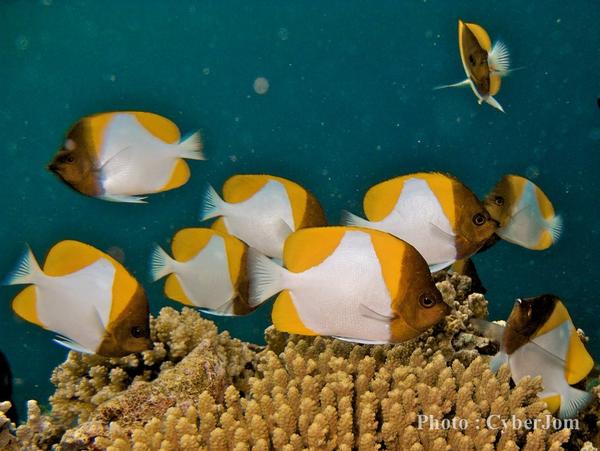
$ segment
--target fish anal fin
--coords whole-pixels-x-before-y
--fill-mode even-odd
[[[340,243],[347,229],[340,227],[328,227],[326,228],[302,229],[289,236],[285,242],[284,249],[284,256],[283,260],[288,270],[295,272],[302,272],[320,264],[325,260],[333,253]],[[318,247],[313,246],[315,242],[319,243]],[[318,238],[317,242],[314,238]]]
[[[177,143],[180,138],[180,133],[178,127],[171,121],[161,116],[152,113],[144,112],[132,112],[132,113],[144,128],[151,134],[165,142],[171,144]]]
[[[554,414],[559,410],[561,402],[561,398],[559,394],[549,394],[549,395],[542,398],[542,401],[546,402],[547,406],[547,408],[550,412],[550,413]]]
[[[273,324],[277,330],[289,333],[314,336],[319,334],[305,326],[300,318],[292,299],[291,295],[288,290],[285,290],[279,294],[273,306],[272,315]]]
[[[164,290],[166,296],[181,303],[193,307],[197,306],[189,299],[175,274],[171,274],[166,278]]]
[[[228,234],[229,232],[226,225],[224,217],[220,217],[212,223],[211,228],[211,229],[221,233]]]
[[[501,85],[501,77],[500,75],[496,73],[492,73],[490,76],[490,90],[489,94],[492,96],[495,95],[499,92]]]
[[[575,330],[573,330],[571,334],[569,345],[566,357],[565,374],[568,384],[572,385],[578,383],[587,376],[594,366],[594,362]]]
[[[12,308],[16,314],[27,321],[37,325],[45,329],[45,326],[38,317],[37,312],[37,290],[34,285],[30,285],[20,292],[14,299],[12,303]]]
[[[173,168],[171,176],[169,180],[159,191],[166,191],[177,188],[185,184],[189,180],[190,176],[190,171],[188,166],[186,162],[182,159],[177,159]]]

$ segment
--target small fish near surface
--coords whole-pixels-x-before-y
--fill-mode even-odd
[[[151,262],[151,271],[154,281],[167,276],[164,289],[166,296],[187,305],[196,307],[215,315],[242,315],[253,311],[247,303],[248,287],[246,275],[246,254],[247,248],[244,243],[232,236],[214,230],[203,228],[187,228],[176,233],[172,241],[173,259],[158,245],[154,250]]]
[[[67,240],[55,244],[47,255],[43,270],[29,248],[15,270],[5,281],[6,285],[26,284],[30,285],[19,293],[12,302],[13,311],[23,319],[59,335],[54,341],[74,351],[112,357],[118,357],[149,349],[152,344],[149,337],[149,307],[143,287],[127,271],[123,266],[107,254],[82,242]]]
[[[368,220],[363,219],[348,212],[343,213],[342,224],[363,227],[385,231],[411,244],[421,253],[434,272],[450,266],[457,260],[467,258],[477,252],[496,231],[497,222],[492,219],[480,201],[465,185],[453,176],[439,173],[415,173],[391,179],[375,185],[368,190],[363,201],[363,207]]]
[[[563,226],[562,218],[555,213],[553,205],[541,189],[531,181],[522,176],[508,174],[503,176],[486,198],[484,204],[493,219],[498,221],[500,226],[496,233],[502,239],[529,249],[542,250],[549,248],[559,239]]]
[[[411,245],[384,232],[352,227],[324,227],[302,229],[289,236],[285,243],[283,258],[284,268],[253,249],[249,249],[248,270],[250,291],[249,304],[255,307],[279,292],[272,311],[273,324],[277,330],[295,334],[333,336],[347,341],[370,344],[402,342],[418,336],[444,318],[450,311],[433,281],[425,260]]]
[[[144,194],[157,193],[177,188],[185,184],[190,176],[190,170],[184,159],[204,160],[202,140],[199,131],[181,140],[179,129],[173,122],[156,114],[145,112],[111,112],[97,114],[81,118],[68,132],[63,147],[59,150],[48,167],[53,172],[70,187],[83,194],[111,201],[139,203],[144,203]]]
[[[323,226],[327,224],[323,211],[317,199],[300,185],[284,178],[270,175],[235,175],[227,180],[223,187],[223,199],[210,185],[205,194],[201,209],[201,220],[220,217],[213,225],[213,229],[233,235],[267,256],[281,259],[285,239],[293,232],[302,228]]]
[[[554,295],[548,294],[528,299],[518,299],[508,319],[506,327],[478,319],[471,320],[475,327],[484,335],[500,343],[500,351],[489,364],[495,372],[502,364],[509,363],[512,379],[516,382],[527,376],[542,376],[543,391],[538,394],[547,404],[552,413],[558,412],[559,418],[574,418],[593,398],[593,394],[571,387],[584,379],[594,367],[594,361],[584,346],[562,301]]]
[[[454,87],[470,86],[477,98],[479,104],[486,103],[503,112],[503,108],[493,96],[499,92],[501,85],[501,79],[509,73],[509,53],[507,48],[500,40],[492,46],[492,42],[487,32],[479,25],[472,23],[466,23],[459,19],[458,28],[460,56],[467,78],[463,81],[453,84],[436,87],[435,89]]]

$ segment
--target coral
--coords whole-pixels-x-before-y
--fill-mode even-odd
[[[58,390],[51,399],[52,411],[42,416],[36,402],[30,402],[28,422],[17,429],[16,442],[28,449],[89,450],[286,450],[315,449],[364,450],[387,449],[410,450],[557,450],[576,446],[591,450],[598,439],[598,401],[583,415],[585,425],[582,430],[554,429],[550,413],[536,394],[541,390],[541,378],[524,378],[515,387],[505,366],[494,376],[486,362],[497,349],[487,339],[477,335],[469,325],[470,317],[487,317],[487,302],[482,295],[470,292],[470,279],[455,274],[439,273],[434,276],[446,302],[454,307],[452,313],[431,330],[411,341],[395,345],[363,346],[324,337],[304,337],[277,332],[271,327],[265,330],[266,348],[243,344],[226,333],[218,334],[215,326],[192,310],[165,309],[151,322],[154,350],[119,360],[73,354],[52,375]],[[15,440],[13,431],[0,426],[0,439]],[[552,425],[548,428],[531,428],[532,423]]]
[[[11,403],[9,401],[0,402],[0,449],[10,451],[17,450],[17,440],[12,431],[13,431],[15,426],[6,415],[11,407]]]

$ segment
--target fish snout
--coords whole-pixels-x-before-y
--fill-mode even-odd
[[[58,169],[58,165],[56,163],[52,162],[47,165],[47,169],[52,172],[56,172]]]

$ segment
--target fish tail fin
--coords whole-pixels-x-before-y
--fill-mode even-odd
[[[556,242],[560,237],[562,233],[563,227],[563,220],[561,216],[559,215],[555,215],[552,219],[548,221],[548,225],[551,233],[553,242]]]
[[[434,87],[433,90],[438,90],[447,88],[460,87],[465,87],[470,85],[470,81],[468,78],[466,79],[456,83],[446,85],[442,85]]]
[[[497,72],[501,77],[508,73],[510,64],[510,57],[508,49],[506,45],[502,41],[497,41],[494,45],[491,52],[488,55],[488,64],[492,71]]]
[[[203,195],[202,200],[200,215],[200,220],[202,221],[222,215],[223,208],[226,204],[221,198],[215,189],[211,185],[207,185],[206,189]]]
[[[566,393],[561,395],[560,409],[558,415],[560,419],[569,418],[573,418],[592,401],[593,397],[591,393],[569,386],[569,387]]]
[[[152,251],[150,266],[150,273],[153,281],[156,281],[164,277],[173,272],[172,264],[173,260],[160,246],[156,245]]]
[[[371,223],[367,220],[360,217],[346,210],[342,210],[341,217],[340,221],[342,225],[347,226],[351,226],[371,228]]]
[[[496,99],[492,96],[488,96],[485,98],[485,102],[502,112],[505,113],[504,109],[502,107]]]
[[[252,307],[256,307],[271,297],[284,289],[283,279],[287,271],[266,256],[253,248],[248,248],[247,267],[249,283],[249,291],[248,304]]]
[[[200,160],[204,160],[206,159],[203,153],[203,144],[202,137],[200,131],[196,131],[183,139],[180,142],[177,146],[178,152],[179,157],[187,159]]]
[[[34,284],[43,273],[30,247],[28,245],[25,251],[14,270],[7,276],[3,282],[4,285]]]

